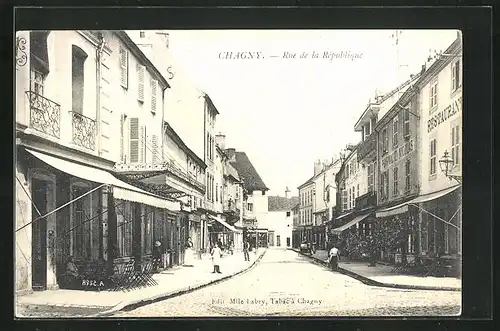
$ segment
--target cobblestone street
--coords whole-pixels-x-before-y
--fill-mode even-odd
[[[461,292],[454,291],[437,291],[403,290],[368,286],[347,276],[332,272],[326,268],[313,264],[308,258],[300,256],[294,251],[270,249],[252,270],[221,283],[174,298],[145,306],[129,311],[122,311],[112,317],[169,317],[192,316],[353,316],[429,316],[460,315]]]

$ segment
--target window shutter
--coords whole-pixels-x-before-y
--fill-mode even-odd
[[[157,101],[157,81],[155,80],[151,80],[151,111],[152,113],[156,113]]]
[[[125,127],[124,129],[125,123],[125,115],[123,114],[121,114],[120,119],[120,158],[119,158],[121,162],[125,163],[124,143],[124,133]]]
[[[158,163],[158,139],[157,135],[153,135],[152,138],[152,152],[153,154],[152,159],[152,163],[154,164]]]
[[[129,153],[130,161],[131,163],[135,163],[139,162],[139,119],[137,118],[130,118],[130,135],[129,133],[130,141],[129,147],[130,149]]]
[[[452,80],[452,92],[456,90],[457,87],[456,82],[456,67],[457,63],[454,63],[452,66],[452,78],[451,76]]]
[[[124,88],[128,88],[128,54],[127,50],[120,46],[119,52],[120,62],[120,80],[121,84]]]
[[[146,161],[146,149],[145,151],[146,143],[146,131],[144,126],[140,126],[140,146],[139,150],[140,156],[140,161],[141,163],[145,163]]]
[[[138,83],[138,100],[142,102],[144,102],[144,93],[145,73],[145,67],[141,65],[137,65]]]

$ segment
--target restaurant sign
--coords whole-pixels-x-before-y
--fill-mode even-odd
[[[428,132],[430,132],[442,123],[446,121],[451,117],[458,113],[462,110],[462,97],[460,97],[456,99],[442,111],[437,113],[432,117],[428,120]]]
[[[386,168],[391,165],[395,162],[403,158],[412,152],[413,152],[414,148],[414,143],[413,139],[410,139],[402,146],[396,149],[391,153],[383,157],[382,160],[381,165],[382,163],[382,168]]]

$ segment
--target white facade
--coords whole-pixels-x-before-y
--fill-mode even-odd
[[[313,215],[315,200],[314,196],[315,194],[315,184],[312,180],[299,188],[299,198],[300,203],[299,214],[300,212],[299,219],[299,225],[314,225],[314,215]]]
[[[325,216],[325,221],[330,220],[333,214],[333,210],[336,204],[336,192],[337,190],[335,182],[335,175],[338,173],[341,163],[339,159],[329,164],[323,164],[323,170],[314,178],[315,190],[315,200],[313,213],[315,213],[315,224],[320,225],[323,221],[322,217]]]
[[[420,110],[421,144],[420,148],[421,168],[420,176],[421,194],[425,194],[442,190],[457,184],[454,180],[447,178],[440,168],[439,161],[443,156],[446,150],[454,160],[454,164],[450,174],[462,176],[462,168],[462,86],[461,82],[462,74],[462,56],[457,56],[428,82],[421,91],[420,98]],[[432,94],[436,97],[431,102],[431,88],[433,93],[437,86],[437,94]],[[454,82],[456,72],[458,72],[458,84]],[[454,66],[458,65],[458,69]]]
[[[360,163],[358,161],[356,150],[354,150],[345,161],[343,181],[343,188],[341,193],[342,209],[341,207],[342,212],[348,211],[354,209],[356,198],[368,192],[368,168]]]
[[[292,243],[293,218],[293,214],[291,210],[286,210],[282,211],[269,211],[266,216],[261,218],[260,227],[268,229],[268,241],[271,247],[287,248],[291,247]],[[273,237],[271,238],[269,236]]]

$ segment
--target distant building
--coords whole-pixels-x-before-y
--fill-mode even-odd
[[[271,247],[278,247],[287,248],[292,247],[292,235],[294,214],[293,213],[293,208],[298,204],[299,198],[297,197],[292,197],[268,196],[268,213],[263,221],[263,226],[268,229],[268,245]]]
[[[248,157],[245,152],[239,152],[232,148],[226,149],[229,162],[238,172],[240,179],[243,183],[243,220],[242,225],[245,230],[244,235],[251,234],[255,244],[263,245],[267,244],[267,230],[261,226],[261,220],[266,217],[268,210],[268,200],[266,194],[269,190]]]

